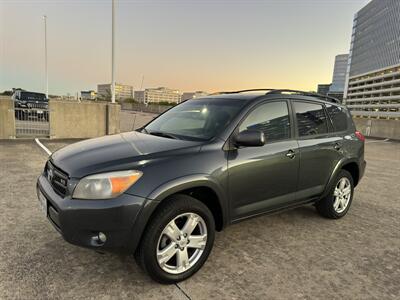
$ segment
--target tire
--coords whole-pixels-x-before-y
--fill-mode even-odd
[[[136,260],[141,267],[156,281],[165,284],[175,283],[186,279],[196,273],[202,266],[207,259],[212,249],[215,235],[215,222],[212,214],[208,207],[196,199],[186,195],[179,194],[165,200],[167,202],[161,205],[152,217],[147,226],[135,255]],[[191,234],[184,236],[184,233],[190,232],[192,226],[194,228]],[[164,256],[164,252],[170,254]],[[185,253],[189,259],[186,259]]]
[[[341,170],[336,178],[335,183],[332,187],[327,196],[315,204],[316,208],[319,214],[327,218],[334,219],[338,219],[344,216],[348,211],[351,205],[353,197],[354,191],[354,181],[352,176],[349,172],[345,170]],[[345,183],[346,189],[340,189],[340,183]],[[347,191],[350,190],[349,196]]]

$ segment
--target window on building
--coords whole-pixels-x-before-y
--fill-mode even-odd
[[[239,128],[239,132],[246,130],[258,130],[264,132],[267,144],[269,142],[287,139],[290,137],[290,123],[287,104],[286,102],[271,102],[260,105],[253,110],[246,118],[242,123]]]
[[[323,106],[320,104],[305,102],[294,102],[294,109],[296,114],[297,124],[299,135],[300,137],[328,133],[328,122]]]

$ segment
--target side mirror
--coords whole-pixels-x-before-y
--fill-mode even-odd
[[[263,132],[262,131],[254,130],[246,130],[237,134],[234,138],[234,143],[236,146],[255,147],[263,146],[265,143],[265,137]]]

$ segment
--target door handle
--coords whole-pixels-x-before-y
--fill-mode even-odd
[[[288,158],[293,159],[295,156],[295,152],[292,150],[288,150],[287,154],[286,152],[286,157],[290,157]]]
[[[339,143],[335,143],[334,145],[334,149],[339,151],[341,149],[341,145]]]

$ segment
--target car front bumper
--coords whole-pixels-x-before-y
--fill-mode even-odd
[[[135,224],[140,213],[143,207],[148,201],[144,198],[127,194],[123,194],[114,199],[104,200],[80,200],[72,199],[68,196],[63,198],[56,193],[45,176],[41,175],[38,179],[37,184],[37,192],[42,194],[46,200],[45,211],[46,217],[67,242],[80,246],[102,250],[122,249],[133,251],[137,244],[140,238],[141,232],[135,231]],[[98,240],[98,236],[100,232],[105,234],[107,240],[103,243]],[[143,230],[144,226],[137,226]]]

